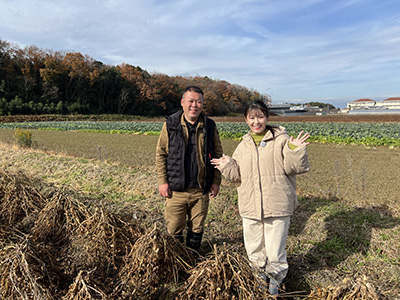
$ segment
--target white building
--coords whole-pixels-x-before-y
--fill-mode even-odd
[[[360,99],[347,103],[347,107],[340,112],[345,113],[360,113],[364,112],[379,113],[398,113],[400,110],[400,97],[391,97],[381,101],[377,101],[370,99],[366,98]]]
[[[382,105],[388,109],[400,109],[400,97],[390,97],[392,98],[388,98],[380,102],[380,105]]]
[[[347,106],[348,110],[361,109],[365,109],[375,107],[377,102],[376,101],[371,99],[363,98],[364,99],[359,99],[352,102],[347,103]]]
[[[302,105],[294,105],[287,103],[279,103],[277,104],[271,104],[269,107],[271,113],[277,115],[285,116],[290,115],[298,115],[311,114],[315,114],[315,111],[314,113],[312,112],[310,107]]]

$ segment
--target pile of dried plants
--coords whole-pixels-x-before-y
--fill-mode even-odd
[[[355,280],[345,279],[341,285],[335,286],[330,286],[323,289],[317,289],[317,291],[312,291],[306,299],[309,300],[323,300],[327,299],[332,300],[353,300],[362,299],[377,300],[381,299],[371,284],[368,282],[368,278],[365,276]]]
[[[93,281],[92,277],[90,272],[84,271],[80,271],[74,281],[70,286],[68,291],[66,295],[62,297],[62,300],[80,300],[99,299],[104,300],[109,299],[107,295],[98,287],[96,285]]]
[[[70,243],[66,251],[70,257],[71,263],[69,267],[72,274],[79,270],[95,270],[94,273],[99,276],[106,277],[117,273],[120,267],[122,260],[129,252],[144,230],[134,219],[128,223],[107,211],[102,207],[97,207],[92,215],[82,222],[76,230],[70,235]]]
[[[22,240],[18,243],[12,243],[3,248],[0,252],[0,271],[1,275],[0,284],[0,291],[1,299],[54,299],[52,292],[55,288],[54,283],[58,281],[57,274],[51,272],[49,265],[44,261],[51,262],[54,258],[43,246],[30,244],[28,240]]]
[[[21,228],[29,225],[30,221],[29,219],[40,211],[45,205],[47,201],[23,173],[19,173],[14,176],[5,172],[0,169],[0,214],[1,224]]]
[[[176,239],[164,233],[155,224],[153,228],[139,238],[133,246],[132,250],[125,259],[125,264],[119,273],[120,281],[118,289],[118,293],[125,299],[131,299],[136,296],[139,299],[157,299],[164,298],[170,286],[176,285],[180,281],[187,276],[189,269],[193,267],[196,261],[195,256]]]
[[[267,284],[254,270],[251,266],[250,262],[241,255],[232,253],[225,249],[219,252],[216,246],[214,249],[214,255],[210,258],[203,261],[190,271],[191,275],[185,283],[180,288],[178,299],[220,299],[224,300],[237,299],[268,299],[269,296]]]
[[[267,285],[256,273],[244,256],[224,247],[218,248],[214,245],[214,252],[206,257],[191,252],[180,242],[166,233],[165,226],[157,223],[147,229],[137,219],[138,211],[117,212],[104,205],[76,199],[67,191],[55,191],[47,197],[43,196],[37,187],[36,183],[21,173],[11,174],[0,170],[0,299],[21,299],[46,300],[55,299],[72,300],[105,299],[265,299],[269,297]],[[328,299],[380,299],[371,285],[364,278],[345,285],[314,291],[306,298],[311,300]],[[281,294],[289,299],[288,294]]]
[[[65,243],[69,237],[69,235],[77,229],[81,223],[90,217],[90,213],[87,207],[79,201],[66,195],[58,190],[47,204],[39,213],[32,229],[32,238],[39,242],[51,243],[59,245]]]

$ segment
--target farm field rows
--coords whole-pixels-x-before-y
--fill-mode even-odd
[[[398,193],[396,192],[397,180],[400,176],[400,148],[391,149],[385,146],[371,147],[366,147],[358,145],[346,145],[311,143],[308,147],[312,170],[310,173],[298,177],[299,188],[310,193],[321,193],[325,197],[350,197],[354,201],[361,199],[365,201],[389,201],[394,204],[398,199]],[[140,167],[147,170],[154,170],[155,162],[155,147],[158,135],[129,134],[111,134],[103,132],[63,131],[31,130],[34,148],[51,153],[59,153],[70,156]],[[238,140],[222,138],[225,153],[230,156],[238,144]],[[14,130],[8,129],[0,129],[0,141],[12,144]]]
[[[352,144],[359,144],[369,146],[385,145],[396,147],[400,146],[400,123],[347,123],[327,122],[323,123],[309,122],[292,122],[288,123],[277,123],[285,127],[290,135],[296,135],[302,130],[311,133],[311,141],[315,141],[325,143]],[[50,122],[28,122],[6,123],[0,123],[0,128],[7,129],[17,129],[15,128],[28,129],[62,130],[75,131],[86,131],[116,133],[143,133],[157,135],[161,130],[162,122],[116,122],[72,121],[52,121]],[[220,133],[221,137],[238,139],[248,131],[248,127],[246,123],[218,122],[217,126]]]
[[[400,122],[400,114],[330,114],[328,115],[305,115],[283,116],[270,116],[269,121],[273,123],[298,122],[334,122],[338,123],[342,122],[351,123],[365,123],[369,122],[378,123],[393,123]],[[164,121],[164,117],[146,118],[142,116],[128,115],[57,115],[53,115],[22,115],[0,116],[0,123],[23,122],[63,121],[144,121],[159,122]],[[211,116],[217,122],[243,122],[243,118],[240,114],[235,116]]]

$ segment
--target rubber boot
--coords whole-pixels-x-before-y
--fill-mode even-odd
[[[181,243],[183,244],[184,243],[184,239],[183,232],[180,232],[176,234],[175,233],[174,238],[175,238]]]
[[[188,231],[186,239],[186,246],[191,249],[197,252],[199,251],[201,244],[203,233],[204,232],[199,233],[191,232],[193,231]]]

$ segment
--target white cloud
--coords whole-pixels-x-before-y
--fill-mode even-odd
[[[36,1],[16,0],[12,1],[0,0],[0,38],[23,45],[35,45],[41,48],[59,50],[78,51],[110,64],[128,63],[139,66],[151,72],[161,72],[169,75],[194,74],[224,80],[268,93],[276,100],[353,97],[370,97],[374,95],[394,93],[400,96],[400,87],[394,83],[400,79],[397,71],[399,67],[400,26],[398,10],[400,6],[396,1],[358,0],[349,1],[307,0],[302,1],[292,0],[273,1],[241,0],[236,1],[154,0],[145,1],[135,0],[71,0]]]

